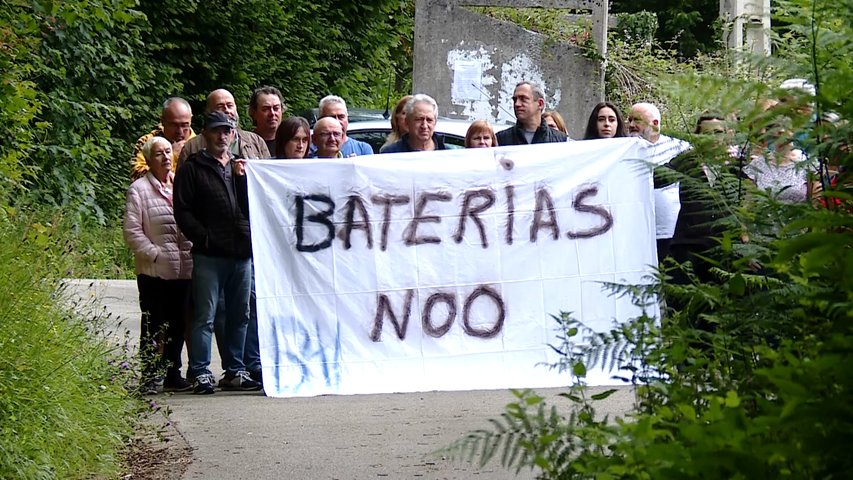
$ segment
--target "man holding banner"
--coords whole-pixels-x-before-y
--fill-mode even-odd
[[[543,116],[546,102],[544,89],[536,83],[528,81],[524,81],[517,84],[512,97],[514,111],[517,121],[513,127],[502,131],[496,134],[498,145],[504,146],[511,145],[522,145],[559,142],[564,142],[568,139],[567,135],[560,131],[549,127],[543,120]]]
[[[408,131],[400,140],[387,146],[381,153],[394,153],[422,151],[444,150],[445,146],[442,137],[434,133],[437,120],[438,106],[433,98],[424,94],[415,94],[406,104],[404,109]]]

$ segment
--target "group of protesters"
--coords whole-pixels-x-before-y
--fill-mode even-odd
[[[247,109],[255,127],[253,133],[239,128],[238,110],[232,93],[220,88],[207,95],[203,129],[198,136],[191,129],[192,109],[186,100],[175,97],[164,102],[159,125],[137,142],[131,162],[133,183],[128,190],[124,228],[126,241],[134,253],[142,321],[142,391],[148,395],[165,391],[192,391],[197,394],[214,394],[217,383],[210,369],[213,332],[225,374],[217,384],[221,390],[260,390],[263,385],[258,336],[245,162],[252,159],[344,158],[362,155],[438,150],[446,148],[443,137],[435,132],[439,109],[434,99],[425,94],[407,95],[397,103],[390,118],[392,129],[385,144],[376,153],[369,144],[347,136],[349,117],[345,100],[332,94],[319,101],[319,119],[312,128],[304,117],[283,118],[287,108],[279,89],[264,86],[253,92]],[[564,121],[558,112],[546,111],[546,96],[538,84],[525,81],[516,85],[512,98],[516,124],[496,133],[488,120],[473,121],[465,137],[466,148],[489,147],[571,141]],[[635,103],[625,118],[614,104],[602,101],[589,114],[583,140],[632,136],[641,137],[652,145],[648,161],[661,166],[691,147],[687,142],[661,134],[661,112],[653,103]],[[755,160],[754,179],[785,191],[785,201],[805,201],[807,181],[802,170],[795,169],[803,154],[789,143],[775,146],[778,159],[769,174],[757,174],[760,164]],[[696,133],[711,133],[724,128],[725,119],[711,115],[699,120]],[[186,378],[181,373],[181,349],[186,344],[189,362]],[[675,232],[657,232],[660,239],[672,238]]]

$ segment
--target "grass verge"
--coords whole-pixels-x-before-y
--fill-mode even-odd
[[[102,335],[104,318],[85,318],[76,314],[61,299],[60,280],[80,257],[74,252],[75,234],[59,221],[47,224],[7,216],[0,219],[0,322],[0,419],[0,478],[46,479],[115,476],[122,466],[120,454],[133,430],[141,403],[128,393],[124,386],[129,374],[120,358],[122,352]]]

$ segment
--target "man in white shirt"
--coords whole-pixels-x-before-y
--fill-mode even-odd
[[[660,111],[655,105],[648,103],[638,103],[633,105],[627,118],[627,122],[629,135],[643,138],[652,144],[649,148],[648,160],[656,166],[660,166],[666,164],[676,156],[693,147],[687,142],[660,134],[661,116]],[[674,235],[676,223],[681,206],[679,196],[679,182],[655,189],[655,212],[656,234],[659,260],[666,256],[668,252],[669,241]]]

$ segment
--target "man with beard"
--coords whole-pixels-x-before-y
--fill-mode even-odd
[[[652,144],[648,148],[648,160],[656,167],[665,166],[669,168],[669,162],[678,155],[693,147],[687,142],[660,134],[661,116],[659,109],[651,103],[637,103],[632,106],[627,121],[629,135],[642,138]],[[666,175],[657,175],[655,182],[655,215],[658,258],[662,259],[668,255],[672,238],[675,232],[676,223],[681,209],[680,194],[680,184],[669,178],[665,180]]]
[[[195,379],[193,392],[197,394],[214,394],[214,377],[209,369],[214,321],[221,301],[224,312],[224,348],[220,349],[225,374],[218,384],[222,390],[260,390],[261,384],[251,379],[243,360],[249,316],[249,305],[252,282],[252,255],[245,168],[245,160],[236,158],[230,149],[236,134],[236,124],[230,116],[220,111],[213,111],[206,116],[204,129],[200,137],[204,139],[204,148],[190,155],[176,174],[174,192],[174,209],[177,226],[192,243],[193,271],[191,289],[194,309],[191,324],[188,377]]]

